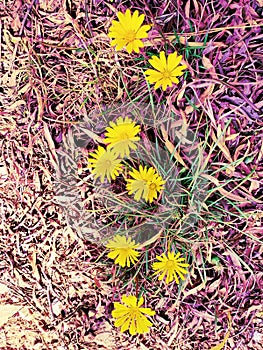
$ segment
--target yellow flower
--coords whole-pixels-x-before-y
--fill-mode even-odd
[[[91,172],[95,175],[95,179],[96,178],[100,176],[101,180],[103,183],[105,176],[110,182],[111,178],[114,180],[121,170],[121,160],[117,158],[119,157],[113,151],[109,150],[105,150],[103,147],[99,146],[97,150],[89,155],[94,158],[88,158],[89,165],[92,169]]]
[[[111,47],[116,45],[116,49],[120,50],[125,47],[130,54],[133,50],[134,51],[139,54],[139,48],[144,46],[142,41],[139,39],[148,38],[148,33],[146,32],[150,29],[150,25],[145,25],[141,26],[144,20],[145,16],[144,14],[139,16],[139,12],[136,10],[132,15],[128,8],[124,14],[118,11],[117,16],[120,22],[113,20],[109,32],[108,36],[113,39],[111,43]]]
[[[189,264],[182,262],[186,259],[184,258],[180,258],[181,253],[180,255],[179,251],[175,256],[175,252],[168,252],[168,257],[167,257],[164,252],[161,256],[156,256],[156,259],[160,261],[153,263],[152,267],[154,270],[158,270],[153,274],[157,274],[161,273],[161,275],[157,279],[162,280],[166,275],[166,279],[165,281],[167,284],[175,280],[177,284],[179,284],[179,280],[177,276],[177,273],[181,279],[185,281],[185,279],[184,275],[188,273],[186,272],[188,271],[183,268],[189,266]]]
[[[132,179],[126,179],[127,183],[126,187],[129,192],[127,194],[135,194],[134,197],[135,200],[138,201],[142,198],[141,197],[150,203],[157,198],[157,193],[161,191],[164,187],[165,182],[162,178],[156,171],[153,167],[148,168],[141,165],[139,167],[139,171],[135,169],[129,172]]]
[[[161,85],[164,92],[168,86],[172,87],[173,83],[178,84],[180,79],[177,79],[185,73],[182,71],[188,67],[185,65],[179,65],[180,61],[181,63],[182,56],[177,56],[176,52],[169,54],[167,59],[166,59],[164,51],[161,51],[159,59],[157,56],[153,56],[148,62],[156,69],[150,69],[146,70],[145,74],[149,76],[145,78],[151,83],[155,83],[154,89],[158,89]]]
[[[135,241],[132,241],[130,237],[128,239],[124,236],[116,235],[113,240],[109,241],[106,247],[111,250],[108,254],[108,258],[115,259],[115,264],[119,264],[120,266],[125,267],[125,266],[130,267],[130,263],[134,264],[138,259],[138,257],[140,253],[135,250],[135,249],[139,247],[139,244],[135,244]]]
[[[135,136],[140,132],[140,126],[136,126],[134,122],[130,118],[126,117],[125,118],[119,117],[116,121],[116,123],[110,121],[110,127],[107,127],[105,135],[106,137],[104,141],[109,144],[107,148],[112,149],[116,152],[116,154],[122,157],[126,155],[129,156],[131,148],[134,150],[138,147],[133,143],[141,139],[139,136]]]
[[[121,332],[126,332],[124,331],[129,330],[130,334],[134,335],[138,333],[141,334],[149,332],[149,328],[153,325],[147,318],[144,314],[151,316],[155,315],[155,311],[150,308],[143,308],[140,306],[144,303],[144,299],[145,298],[141,297],[138,302],[136,296],[129,296],[123,295],[121,300],[125,305],[121,303],[117,302],[114,303],[114,309],[112,312],[112,316],[116,319],[114,324],[117,327],[121,326]]]

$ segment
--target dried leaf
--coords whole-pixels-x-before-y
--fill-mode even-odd
[[[36,86],[33,85],[32,87],[35,92],[38,104],[38,121],[42,120],[42,118],[44,111],[44,106],[43,99],[39,90]]]
[[[48,126],[46,123],[43,123],[44,127],[44,135],[49,147],[50,153],[49,157],[52,164],[55,169],[57,168],[58,160],[58,158],[55,149],[55,145],[50,133]]]
[[[225,156],[225,157],[228,161],[232,163],[233,161],[229,151],[225,144],[225,139],[220,126],[218,126],[217,133],[217,137],[215,134],[213,130],[211,130],[211,135],[213,140],[218,146],[221,150]]]
[[[202,178],[203,177],[207,179],[216,185],[215,191],[219,191],[223,196],[235,201],[242,203],[250,203],[251,201],[251,196],[249,196],[247,195],[248,198],[244,198],[231,192],[229,192],[223,188],[224,184],[220,183],[219,180],[212,176],[207,174],[202,174]],[[252,197],[255,202],[261,203],[261,201],[257,200],[258,199]],[[205,200],[213,193],[211,191],[210,193],[206,199]]]
[[[250,194],[251,192],[260,188],[260,186],[261,182],[259,180],[251,179],[250,178],[251,183],[249,189]]]
[[[225,336],[225,337],[222,342],[215,346],[210,349],[211,350],[221,350],[224,346],[228,339],[230,334],[230,331],[228,331]]]
[[[186,291],[187,290],[183,290],[183,295],[184,293],[183,299],[184,299],[190,295],[194,295],[198,293],[200,291],[205,288],[206,284],[204,281],[203,282],[194,288]]]
[[[188,0],[185,6],[185,12],[186,18],[190,18],[190,0]]]
[[[256,162],[256,163],[260,163],[262,161],[263,155],[263,143],[262,141],[261,146]]]
[[[213,78],[218,79],[218,76],[217,76],[215,68],[211,62],[208,57],[203,56],[202,61],[203,65],[210,73],[212,77]]]
[[[8,172],[7,168],[4,163],[3,166],[1,163],[0,165],[0,180],[4,182],[5,181],[7,180],[9,175]]]
[[[23,100],[18,100],[16,101],[7,107],[9,112],[13,111],[22,105],[24,105],[27,103]]]
[[[32,250],[31,255],[29,252],[28,257],[29,261],[32,267],[32,271],[33,275],[37,280],[38,281],[40,281],[40,276],[37,265],[36,260],[37,262],[37,254],[34,248],[32,248]]]
[[[20,89],[18,93],[21,94],[23,94],[27,92],[31,87],[31,83],[28,83],[26,84]]]
[[[217,288],[218,290],[219,284],[220,286],[221,281],[222,280],[219,279],[215,280],[209,287],[208,285],[207,292],[208,293],[214,292]]]
[[[19,31],[19,28],[20,30],[22,24],[21,23],[19,16],[19,15],[20,14],[16,13],[14,18],[12,22],[11,21],[11,26],[13,31]]]
[[[215,85],[216,84],[209,84],[205,91],[202,94],[199,99],[200,99],[201,102],[204,103],[204,101],[212,95]]]
[[[22,305],[15,305],[11,304],[1,305],[0,303],[0,327],[2,327],[7,321],[8,323],[9,318],[11,317],[23,307]]]
[[[185,163],[183,159],[181,157],[178,151],[176,151],[175,147],[172,143],[168,138],[168,134],[166,130],[165,130],[163,125],[161,125],[161,129],[162,135],[164,139],[165,143],[165,145],[170,153],[171,153],[178,162],[186,168],[188,169],[188,167]]]
[[[3,294],[8,292],[9,290],[9,289],[5,284],[1,283],[0,284],[0,294]]]
[[[222,342],[221,342],[215,346],[209,349],[212,350],[221,350],[223,348],[227,341],[230,335],[231,325],[231,316],[229,312],[228,317],[228,329],[229,329],[224,338]]]
[[[25,282],[24,281],[22,277],[21,272],[16,269],[14,269],[14,274],[16,278],[18,286],[21,287],[23,287],[30,288],[30,284]]]
[[[163,233],[163,229],[161,229],[158,233],[153,236],[148,240],[139,245],[139,247],[137,248],[142,249],[144,247],[153,243],[158,239],[159,239],[162,233]]]
[[[235,133],[233,134],[228,135],[230,136],[226,136],[225,141],[228,141],[236,139],[239,135],[239,133]]]

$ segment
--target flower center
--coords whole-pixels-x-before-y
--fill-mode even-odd
[[[137,306],[135,307],[130,307],[130,315],[133,317],[131,318],[137,319],[140,315],[141,313],[138,307]]]
[[[127,246],[125,247],[126,246],[122,246],[117,248],[123,251],[121,252],[128,254],[130,249],[131,248]]]
[[[105,162],[105,166],[106,168],[110,168],[112,164],[113,163],[109,160],[106,160]]]
[[[170,78],[171,76],[171,72],[168,70],[164,70],[163,73],[163,77],[166,78]]]
[[[123,140],[125,140],[129,139],[129,135],[127,133],[123,133],[120,135],[120,139]]]
[[[127,41],[129,43],[135,40],[136,36],[136,32],[134,30],[131,30],[127,31],[127,32],[125,36],[125,38]]]
[[[149,187],[151,191],[152,189],[153,191],[157,189],[157,187],[155,183],[151,183]]]
[[[166,267],[169,269],[174,267],[174,261],[172,260],[168,260],[166,263]]]

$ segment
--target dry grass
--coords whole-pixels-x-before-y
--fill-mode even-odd
[[[134,1],[132,8],[145,13],[148,23],[153,23],[155,28],[140,55],[115,52],[110,46],[106,33],[116,12],[130,7],[130,1],[105,1],[5,0],[0,3],[1,23],[0,57],[1,61],[0,114],[0,134],[1,150],[0,163],[1,209],[0,262],[0,304],[21,304],[21,309],[0,328],[0,349],[163,349],[208,349],[222,341],[227,333],[230,318],[230,335],[223,349],[262,350],[262,295],[263,277],[262,268],[263,170],[262,159],[263,111],[262,56],[262,1]],[[67,136],[71,128],[84,118],[100,126],[100,120],[90,119],[91,113],[113,103],[125,104],[134,100],[150,105],[166,104],[180,122],[196,135],[203,151],[209,189],[191,236],[181,233],[176,226],[146,247],[139,265],[127,271],[120,271],[107,257],[104,248],[83,238],[70,223],[63,208],[55,199],[54,185],[62,139]],[[113,305],[125,291],[143,293],[148,306],[153,308],[157,313],[150,334],[134,337],[121,333],[114,327],[111,315]],[[182,52],[189,71],[180,84],[165,92],[149,88],[142,73],[151,54],[160,52],[165,46]],[[187,282],[181,285],[160,286],[150,275],[149,264],[168,242],[185,251],[191,265]],[[79,163],[76,189],[87,202],[96,191],[85,169],[85,156]],[[183,151],[180,155],[187,165],[191,161]],[[182,206],[181,219],[187,214]]]

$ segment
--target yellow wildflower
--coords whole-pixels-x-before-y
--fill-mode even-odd
[[[139,247],[139,244],[135,244],[135,241],[132,241],[130,237],[126,238],[125,236],[116,235],[113,240],[111,240],[107,243],[106,247],[111,250],[108,254],[108,258],[115,259],[115,264],[119,264],[120,266],[125,267],[125,266],[130,267],[131,262],[133,265],[138,259],[138,257],[140,253],[135,250],[135,249]]]
[[[134,142],[140,140],[140,136],[136,136],[140,131],[140,126],[136,126],[134,122],[128,117],[123,118],[119,117],[116,121],[116,123],[110,121],[110,127],[107,127],[105,135],[106,137],[104,141],[106,143],[108,143],[108,148],[116,152],[116,154],[122,157],[130,155],[130,149],[135,150],[137,147]]]
[[[163,280],[166,275],[166,279],[165,281],[167,284],[175,280],[177,284],[179,284],[179,280],[177,276],[177,273],[181,279],[185,281],[185,279],[184,275],[188,273],[187,272],[184,268],[189,266],[189,264],[182,262],[186,260],[182,256],[180,259],[180,253],[175,254],[174,252],[168,252],[168,256],[164,253],[160,256],[156,256],[156,259],[160,261],[153,263],[152,268],[157,271],[153,274],[157,274],[161,273],[161,274],[158,278],[159,280]]]
[[[144,21],[145,15],[143,14],[139,16],[139,12],[136,10],[132,15],[128,8],[124,14],[118,11],[117,16],[120,22],[113,20],[109,32],[108,36],[113,39],[110,46],[116,46],[116,50],[120,50],[126,46],[127,51],[129,54],[133,51],[139,54],[139,49],[144,46],[141,39],[149,37],[147,32],[150,28],[150,25],[142,25],[143,21]]]
[[[149,69],[145,71],[145,75],[149,75],[145,78],[151,83],[155,83],[154,89],[158,89],[161,85],[164,92],[168,86],[172,87],[173,84],[178,84],[180,79],[177,79],[185,73],[182,71],[188,67],[185,65],[179,65],[180,61],[181,63],[182,56],[177,56],[176,52],[168,55],[167,59],[166,59],[164,50],[160,52],[160,57],[154,56],[148,62],[156,69]]]
[[[114,309],[112,312],[112,316],[116,319],[114,323],[116,327],[121,327],[121,332],[128,330],[131,335],[134,335],[138,333],[141,334],[149,332],[149,328],[153,325],[147,318],[144,314],[151,316],[155,315],[155,311],[149,308],[144,308],[140,306],[144,303],[144,299],[145,298],[141,297],[138,302],[136,297],[131,295],[129,296],[123,295],[121,301],[122,299],[123,304],[118,302],[114,302]]]
[[[129,173],[132,179],[126,179],[127,183],[126,187],[129,192],[127,194],[135,194],[134,197],[135,200],[138,201],[142,198],[147,202],[151,203],[155,199],[157,198],[157,193],[161,191],[164,187],[165,182],[162,178],[156,171],[153,167],[148,168],[140,165],[138,170],[134,169],[131,171]]]
[[[103,182],[105,177],[110,181],[112,177],[113,181],[122,169],[121,165],[121,161],[115,153],[111,150],[105,150],[103,147],[99,146],[97,150],[89,155],[93,158],[88,158],[89,166],[92,170],[90,171],[95,175],[95,179],[96,178],[100,176],[101,180],[101,182]]]

